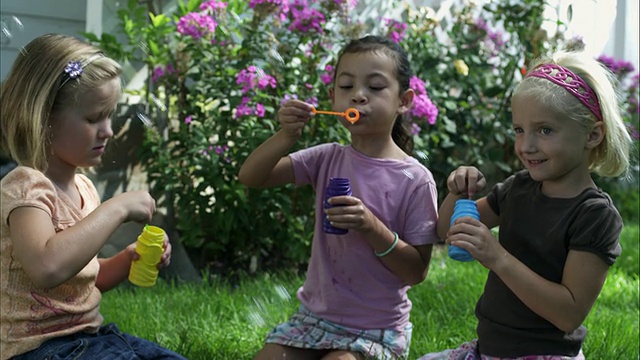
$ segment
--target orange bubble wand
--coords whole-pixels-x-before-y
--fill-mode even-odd
[[[348,108],[345,112],[341,112],[327,111],[317,110],[314,108],[312,108],[312,112],[315,114],[321,114],[336,115],[345,117],[347,121],[348,121],[352,124],[359,120],[360,116],[360,114],[358,110],[354,108]]]

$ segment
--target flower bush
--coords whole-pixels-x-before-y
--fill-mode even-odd
[[[627,177],[621,178],[602,178],[597,180],[598,185],[612,196],[613,201],[624,219],[639,219],[639,212],[640,196],[638,190],[640,187],[640,169],[639,165],[640,149],[640,130],[639,126],[640,110],[638,106],[639,92],[639,78],[640,74],[630,62],[613,58],[605,55],[601,55],[596,59],[611,70],[616,77],[619,85],[620,104],[624,120],[634,141],[634,146],[631,160],[632,165],[630,173]]]
[[[492,181],[501,179],[519,165],[513,153],[509,106],[510,94],[529,60],[552,49],[558,39],[548,39],[540,29],[544,4],[536,0],[492,2],[481,9],[471,1],[459,1],[444,21],[436,18],[434,9],[411,7],[409,2],[397,4],[398,17],[364,18],[377,3],[357,4],[355,0],[231,0],[227,2],[189,0],[167,9],[150,0],[144,8],[135,0],[130,0],[118,13],[122,32],[127,39],[123,46],[113,34],[84,35],[120,61],[146,65],[149,78],[141,92],[147,101],[145,118],[152,118],[141,155],[152,191],[176,226],[183,244],[191,250],[198,265],[212,271],[254,271],[286,266],[303,268],[308,257],[315,212],[312,189],[289,186],[263,190],[248,189],[237,182],[238,169],[248,154],[278,129],[277,111],[282,102],[292,97],[304,100],[321,109],[330,109],[329,92],[338,50],[350,39],[372,33],[391,37],[408,51],[415,75],[410,82],[416,93],[414,105],[406,115],[416,143],[415,155],[433,171],[442,196],[446,194],[445,178],[459,164],[477,164]],[[315,116],[294,150],[330,141],[347,142],[349,133],[331,116]]]

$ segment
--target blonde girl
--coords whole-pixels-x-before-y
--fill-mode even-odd
[[[579,53],[562,52],[534,64],[514,93],[512,107],[515,150],[525,169],[494,186],[489,194],[476,200],[480,215],[480,221],[467,217],[458,218],[450,228],[449,221],[456,200],[473,196],[486,187],[485,177],[474,167],[462,166],[450,174],[447,181],[449,193],[439,210],[438,234],[449,243],[466,250],[485,267],[490,270],[483,292],[475,308],[478,338],[456,349],[424,355],[421,360],[447,359],[486,360],[508,359],[537,360],[584,359],[581,348],[587,333],[583,323],[602,289],[609,268],[620,254],[619,237],[623,223],[608,194],[598,188],[591,177],[592,172],[604,176],[618,176],[625,173],[629,165],[629,148],[631,140],[620,114],[612,75],[594,59]],[[499,225],[499,238],[495,238],[489,230]]]

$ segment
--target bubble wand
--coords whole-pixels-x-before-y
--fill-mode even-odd
[[[349,108],[344,112],[325,111],[321,110],[317,110],[314,108],[312,108],[312,112],[315,114],[323,114],[336,115],[345,117],[347,121],[348,121],[352,124],[359,120],[360,116],[360,114],[358,110],[354,108]]]

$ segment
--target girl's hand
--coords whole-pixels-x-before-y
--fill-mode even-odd
[[[447,233],[446,243],[450,244],[466,250],[486,268],[491,269],[495,268],[504,257],[506,251],[485,225],[481,222],[470,217],[461,217],[455,221]]]
[[[171,258],[172,251],[172,247],[169,240],[168,236],[165,232],[163,247],[164,251],[161,257],[160,261],[157,265],[158,269],[164,268],[169,266]],[[129,245],[125,248],[125,252],[131,257],[131,261],[135,261],[139,259],[140,255],[135,251],[137,245],[137,241]]]
[[[161,257],[160,262],[157,266],[159,269],[164,268],[169,266],[171,258],[172,251],[172,247],[167,234],[165,233],[164,241],[163,245],[164,251],[163,255]]]
[[[364,204],[360,199],[352,196],[336,196],[329,199],[328,202],[335,207],[325,209],[325,215],[331,223],[331,224],[337,228],[358,230],[363,231],[367,231],[371,229],[377,218],[375,216]]]
[[[447,187],[450,193],[457,196],[464,195],[468,196],[468,198],[472,198],[476,193],[483,190],[486,186],[486,180],[484,176],[477,168],[473,167],[462,166],[450,173],[447,180]]]
[[[156,205],[155,201],[147,191],[140,190],[138,191],[134,191],[126,192],[118,195],[107,201],[115,203],[125,211],[126,213],[124,222],[133,221],[140,223],[147,223],[151,221],[152,217],[156,210]]]
[[[290,136],[297,139],[302,133],[302,129],[309,121],[313,115],[312,110],[313,107],[309,104],[298,100],[290,100],[282,105],[278,112],[278,120],[283,130]]]

